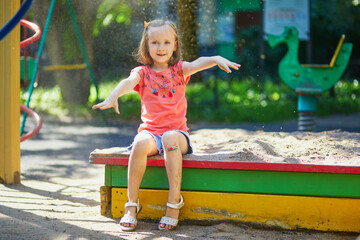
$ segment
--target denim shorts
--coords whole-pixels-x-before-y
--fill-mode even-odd
[[[163,155],[164,153],[164,152],[161,140],[162,140],[162,135],[157,135],[153,134],[150,132],[146,130],[141,131],[142,134],[144,132],[150,134],[154,139],[156,143],[157,148],[160,155]],[[179,130],[176,130],[176,131],[181,133],[186,137],[188,145],[188,152],[185,154],[192,154],[193,152],[193,148],[192,144],[190,140],[190,134],[187,132]],[[128,147],[127,148],[130,152],[133,146],[133,143]],[[137,134],[134,139],[135,141]],[[139,132],[138,134],[140,134]]]

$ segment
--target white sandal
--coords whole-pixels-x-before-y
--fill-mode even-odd
[[[172,217],[163,216],[160,221],[158,227],[159,230],[164,230],[167,228],[159,226],[162,224],[173,226],[173,227],[175,227],[170,230],[174,230],[177,226],[179,219],[171,218]],[[184,200],[182,195],[180,195],[181,197],[180,202],[176,204],[174,204],[167,202],[167,207],[174,209],[181,209],[184,205]]]
[[[119,224],[121,229],[121,230],[126,231],[131,231],[135,230],[135,229],[137,225],[137,219],[127,214],[125,214],[121,219]],[[136,218],[140,212],[142,208],[141,204],[139,204],[139,199],[137,203],[131,202],[126,202],[125,204],[125,208],[128,207],[136,207]],[[121,225],[121,223],[127,223],[135,225],[133,226],[129,226],[129,227]]]

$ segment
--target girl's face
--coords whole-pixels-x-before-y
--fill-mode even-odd
[[[176,43],[176,39],[174,30],[168,25],[166,25],[159,27],[153,27],[148,30],[148,45],[149,53],[153,61],[153,66],[158,66],[167,67],[170,59],[176,49],[177,44]]]

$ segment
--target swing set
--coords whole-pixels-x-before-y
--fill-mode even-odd
[[[56,0],[52,0],[50,4],[46,21],[44,29],[36,59],[32,58],[28,58],[26,49],[24,52],[24,56],[21,60],[20,66],[23,66],[22,73],[24,73],[23,76],[24,83],[26,83],[28,73],[32,76],[28,91],[29,91],[29,96],[26,103],[26,107],[29,107],[33,90],[37,85],[35,82],[37,77],[38,70],[47,71],[68,70],[87,69],[92,83],[95,87],[96,91],[96,99],[99,103],[99,97],[98,99],[99,92],[95,77],[86,51],[84,42],[78,25],[75,13],[70,0],[66,0],[67,7],[75,33],[84,61],[82,64],[60,65],[45,66],[41,67],[39,65],[39,61],[42,55],[44,47],[47,34],[50,24]],[[23,134],[25,126],[27,115],[25,111],[23,118],[20,131],[21,135]]]

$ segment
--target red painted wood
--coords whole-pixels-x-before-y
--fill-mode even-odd
[[[347,166],[329,165],[321,165],[301,164],[279,163],[270,163],[248,162],[229,162],[207,161],[183,160],[183,168],[200,168],[223,169],[233,169],[267,171],[276,171],[299,172],[329,173],[359,174],[360,174],[360,167]],[[94,164],[117,165],[128,166],[128,157],[93,157],[90,159],[90,163]],[[164,167],[164,160],[153,159],[149,158],[147,162],[147,166],[160,167]]]

